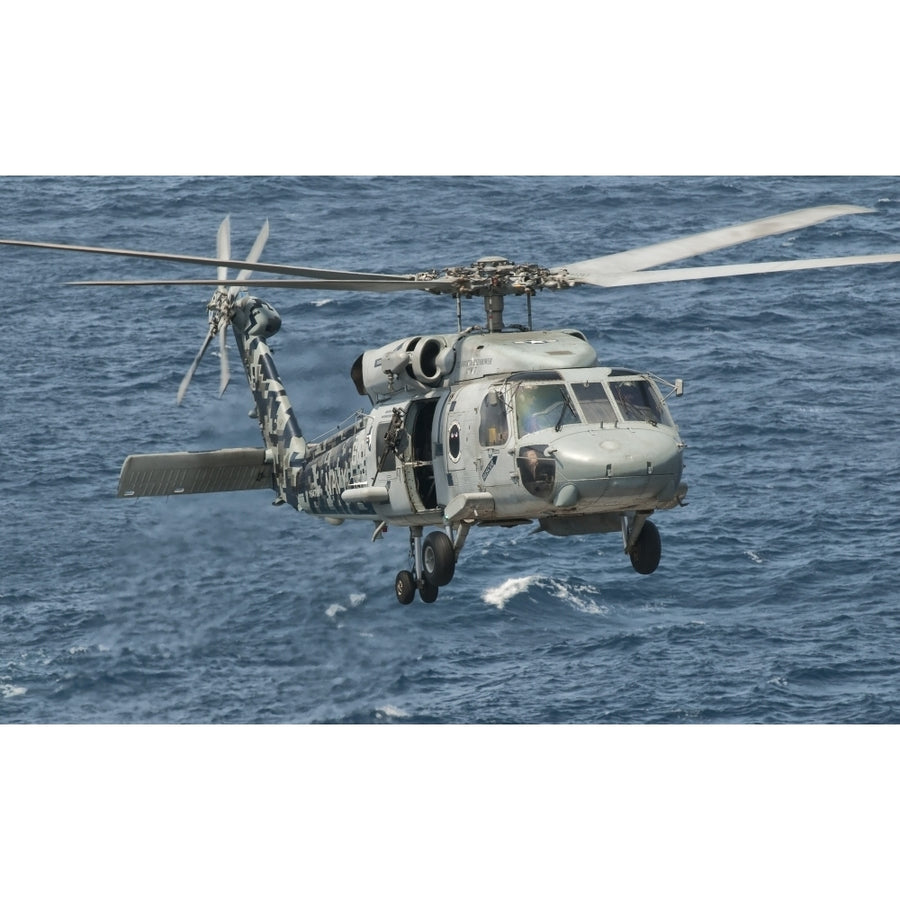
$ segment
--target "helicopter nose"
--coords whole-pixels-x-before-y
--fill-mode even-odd
[[[551,443],[545,452],[556,460],[557,484],[561,486],[556,495],[556,505],[569,506],[581,499],[590,500],[605,497],[619,501],[630,497],[636,502],[671,500],[676,496],[683,469],[683,442],[669,430],[647,425],[648,429],[635,429],[598,432],[594,430],[563,435]]]

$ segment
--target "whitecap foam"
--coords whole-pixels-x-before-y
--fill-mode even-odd
[[[349,600],[352,607],[355,608],[359,606],[365,602],[367,598],[366,593],[355,593],[350,595]]]
[[[11,684],[2,684],[0,687],[0,696],[4,699],[9,699],[21,696],[27,693],[27,688]]]
[[[555,596],[578,611],[593,615],[605,615],[609,612],[608,607],[597,602],[590,596],[585,596],[575,591],[565,582],[554,582]],[[584,586],[583,591],[588,594],[600,594],[597,590],[589,586]]]
[[[330,304],[334,302],[334,298],[322,298],[315,300],[311,301],[310,304],[316,307],[321,307]]]
[[[575,610],[593,615],[607,615],[609,611],[607,607],[597,601],[593,595],[599,596],[599,591],[589,585],[580,585],[576,590],[565,581],[536,574],[508,579],[498,586],[486,589],[482,595],[483,602],[503,610],[510,600],[521,594],[525,594],[534,585],[539,585],[556,598],[562,601]]]
[[[346,612],[346,608],[338,603],[333,603],[326,609],[325,613],[328,617],[333,618],[340,612]]]
[[[537,574],[507,579],[498,587],[489,588],[482,594],[482,598],[485,603],[503,609],[509,601],[515,596],[526,591],[531,585],[539,581],[541,577]]]
[[[402,719],[409,718],[411,714],[404,711],[390,704],[386,704],[376,709],[376,718],[393,718]]]

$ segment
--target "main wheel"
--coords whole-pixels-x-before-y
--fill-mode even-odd
[[[661,540],[658,529],[653,522],[648,519],[644,523],[633,548],[630,552],[631,563],[637,573],[648,575],[655,571],[659,564],[661,556]]]
[[[450,538],[443,531],[431,531],[424,540],[422,548],[423,570],[425,580],[436,587],[448,584],[452,579],[455,569],[455,555]]]
[[[416,586],[413,574],[409,571],[404,570],[398,573],[395,580],[395,588],[398,601],[404,605],[410,604],[414,598]]]

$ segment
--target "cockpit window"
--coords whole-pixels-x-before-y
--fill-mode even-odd
[[[634,380],[610,381],[609,386],[612,394],[625,420],[636,421],[646,421],[671,425],[673,421],[650,383],[643,379],[632,379]]]
[[[521,385],[516,391],[516,412],[518,432],[521,436],[547,428],[554,428],[558,430],[566,425],[575,424],[581,421],[570,399],[565,386],[558,384],[535,384]]]
[[[594,382],[595,383],[572,384],[573,389],[587,423],[594,424],[615,422],[617,418],[615,411],[602,383]]]

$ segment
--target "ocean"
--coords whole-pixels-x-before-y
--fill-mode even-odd
[[[0,381],[0,722],[9,725],[721,725],[893,725],[900,721],[900,542],[900,453],[897,449],[900,321],[897,266],[874,266],[610,289],[584,287],[534,298],[535,328],[580,328],[606,363],[684,379],[685,395],[669,402],[685,442],[688,506],[656,514],[664,549],[659,569],[647,578],[634,573],[615,534],[557,537],[528,528],[472,530],[452,580],[434,604],[398,605],[392,579],[406,563],[408,536],[400,527],[373,544],[369,522],[331,527],[255,492],[127,501],[115,498],[118,471],[127,454],[255,445],[260,439],[236,352],[231,353],[232,384],[219,400],[216,353],[205,358],[180,407],[175,392],[206,332],[206,287],[65,287],[70,280],[206,275],[171,263],[1,247],[7,341]],[[464,264],[491,253],[548,266],[610,253],[802,207],[853,202],[874,211],[709,254],[699,264],[888,252],[900,250],[900,179],[889,177],[61,177],[0,179],[0,237],[214,256],[217,224],[231,214],[233,256],[245,255],[266,218],[272,230],[262,260],[358,271],[413,272]],[[315,438],[366,405],[348,376],[358,353],[404,336],[455,329],[453,299],[425,294],[296,293],[253,289],[280,310],[284,324],[272,346],[304,434]],[[464,307],[465,324],[481,323],[484,312],[478,299]],[[389,747],[422,746],[412,728]],[[502,728],[472,731],[501,734],[505,750],[519,740]],[[650,729],[663,742],[670,729]]]

